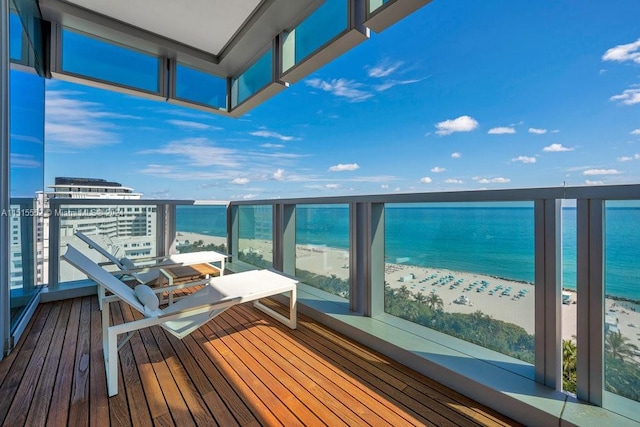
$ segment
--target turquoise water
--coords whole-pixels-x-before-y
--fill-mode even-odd
[[[385,211],[386,230],[385,241],[386,261],[421,266],[473,272],[529,282],[534,282],[534,215],[532,205],[521,207],[410,207],[389,205]],[[640,208],[611,207],[606,210],[606,294],[640,301]],[[349,240],[349,223],[348,206],[327,207],[309,206],[298,207],[296,241],[301,244],[316,244],[348,250]],[[220,236],[226,236],[226,213],[224,207],[178,207],[177,230]],[[576,289],[576,208],[564,208],[562,213],[563,231],[563,287]],[[242,235],[247,238],[270,239],[269,231],[262,227],[255,233],[243,228]],[[257,214],[249,221],[240,221],[243,225],[259,219]]]

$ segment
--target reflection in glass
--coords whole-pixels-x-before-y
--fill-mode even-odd
[[[534,214],[533,203],[453,203],[433,204],[387,204],[385,211],[385,311],[389,313],[517,358],[530,363],[534,362]]]
[[[232,106],[233,108],[240,104],[272,82],[273,78],[272,61],[272,50],[270,49],[240,76],[232,80]]]
[[[349,299],[349,205],[298,205],[296,209],[296,275],[302,282],[342,297]]]
[[[10,17],[10,41],[9,39],[10,47],[10,56],[11,60],[20,62],[22,58],[22,27],[19,16],[11,12]]]
[[[214,108],[226,110],[227,106],[227,79],[223,78],[199,71],[177,63],[176,70],[176,97],[183,100],[190,101],[205,105]]]
[[[155,93],[159,92],[159,58],[148,55],[99,40],[64,28],[62,34],[62,70],[66,72],[147,91]]]
[[[271,268],[273,264],[273,239],[272,228],[273,212],[271,206],[239,206],[239,230],[238,255],[240,260],[261,268]]]
[[[308,57],[308,56],[348,28],[348,0],[335,0],[325,2],[298,26],[286,35],[283,48],[283,70],[285,72]]]
[[[208,250],[226,254],[228,252],[226,247],[227,233],[227,217],[226,206],[220,205],[215,206],[197,205],[191,206],[176,206],[176,238],[174,243],[177,252],[182,253]]]
[[[626,201],[624,202],[607,202],[605,214],[605,278],[604,335],[605,389],[610,392],[640,402],[640,251],[640,204],[636,201]]]

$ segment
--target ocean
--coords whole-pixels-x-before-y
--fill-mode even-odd
[[[532,205],[516,207],[475,207],[452,206],[448,207],[388,205],[385,211],[385,255],[388,262],[472,272],[528,282],[534,282],[534,217]],[[605,267],[606,295],[640,301],[640,207],[608,207],[606,211],[606,249]],[[349,220],[348,209],[345,205],[331,206],[306,205],[297,207],[297,243],[323,245],[347,250],[349,243]],[[180,206],[177,217],[177,230],[216,236],[226,236],[226,214],[224,206]],[[565,207],[562,211],[563,233],[563,288],[576,289],[576,208]],[[271,223],[270,210],[243,208],[241,212],[241,223],[254,222],[258,224],[253,230],[242,228],[242,238],[271,239]]]

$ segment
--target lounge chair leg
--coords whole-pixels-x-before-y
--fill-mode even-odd
[[[108,351],[105,357],[106,370],[108,393],[110,398],[118,393],[118,389],[117,348],[117,334],[109,329],[107,341]]]

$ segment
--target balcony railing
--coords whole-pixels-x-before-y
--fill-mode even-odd
[[[550,418],[580,420],[580,416],[598,416],[594,408],[602,407],[626,420],[637,419],[640,412],[640,351],[640,253],[640,185],[563,188],[386,195],[231,202],[228,206],[181,206],[192,202],[156,201],[156,246],[158,255],[177,249],[192,250],[217,247],[232,254],[230,268],[269,267],[300,277],[299,300],[302,311],[440,381],[454,387],[518,420],[533,407]],[[51,259],[57,259],[60,249],[60,223],[52,222]],[[147,206],[150,201],[117,201],[118,205]],[[90,205],[95,201],[72,201],[73,206]],[[575,397],[594,406],[584,406]],[[54,203],[70,204],[66,199]]]

